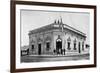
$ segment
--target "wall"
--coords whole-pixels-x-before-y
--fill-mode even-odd
[[[0,0],[0,73],[9,73],[10,65],[10,0]],[[76,73],[74,72],[79,73],[99,73],[100,71],[100,56],[99,58],[100,54],[100,45],[99,47],[100,40],[99,42],[100,38],[98,38],[97,43],[98,43],[97,46],[97,51],[98,49],[97,54],[97,62],[98,60],[97,64],[97,68],[91,68],[77,69],[61,70],[46,71],[36,72],[33,73],[62,73],[60,72],[65,73]],[[100,26],[100,0],[37,0],[40,1],[44,1],[53,2],[70,3],[83,4],[87,4],[92,5],[90,4],[97,5],[97,14],[98,12],[97,19],[97,25],[98,23],[97,27],[98,25],[97,30],[98,36],[96,37],[100,37],[100,32],[99,34],[100,28],[99,30]],[[34,72],[29,72],[32,73]]]

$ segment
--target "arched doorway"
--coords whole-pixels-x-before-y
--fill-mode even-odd
[[[62,40],[59,35],[56,41],[56,50],[57,54],[61,54],[62,48]]]
[[[61,39],[57,39],[56,44],[56,49],[62,49],[62,40]]]

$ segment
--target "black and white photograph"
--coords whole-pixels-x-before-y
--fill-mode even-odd
[[[11,34],[12,38],[11,43],[11,70],[15,71],[16,72],[35,71],[48,70],[67,69],[76,68],[95,67],[96,65],[96,6],[88,5],[67,4],[55,3],[34,2],[31,2],[17,1],[12,4],[11,23]]]
[[[90,14],[87,12],[74,12],[62,11],[58,11],[34,10],[29,10],[25,9],[27,10],[20,10],[21,24],[20,23],[21,27],[21,49],[20,47],[21,55],[21,60],[22,64],[24,62],[28,63],[33,62],[41,62],[58,61],[69,61],[74,60],[72,61],[81,60],[89,60],[90,56],[90,36],[89,32],[90,28]]]

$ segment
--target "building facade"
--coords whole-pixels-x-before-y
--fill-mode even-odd
[[[50,24],[37,29],[31,30],[29,33],[29,54],[38,55],[59,55],[57,54],[64,55],[73,55],[82,54],[89,53],[89,49],[88,49],[85,47],[86,43],[85,44],[86,40],[86,34],[76,29],[71,27],[66,24],[65,25],[62,21],[62,19],[58,19],[60,20],[55,20],[54,22]]]

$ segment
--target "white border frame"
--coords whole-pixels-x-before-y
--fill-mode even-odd
[[[16,45],[15,43],[16,47],[16,51],[15,49],[16,53],[16,59],[15,57],[16,61],[16,69],[30,68],[34,68],[47,67],[53,67],[57,66],[55,67],[60,66],[70,66],[81,65],[94,64],[94,10],[92,9],[79,8],[75,8],[65,7],[67,8],[63,7],[56,7],[46,6],[42,6],[28,5],[17,5],[16,3],[16,15],[15,13],[16,17],[15,20],[16,18]],[[91,47],[90,52],[90,60],[86,60],[74,61],[67,61],[53,62],[48,62],[50,63],[46,62],[42,62],[36,63],[37,62],[31,63],[20,63],[20,9],[24,9],[35,10],[47,10],[51,11],[49,10],[54,11],[63,11],[78,12],[89,12],[90,14],[90,25],[91,23],[90,28],[90,35],[92,35],[90,38],[90,46],[91,44],[90,49]]]

